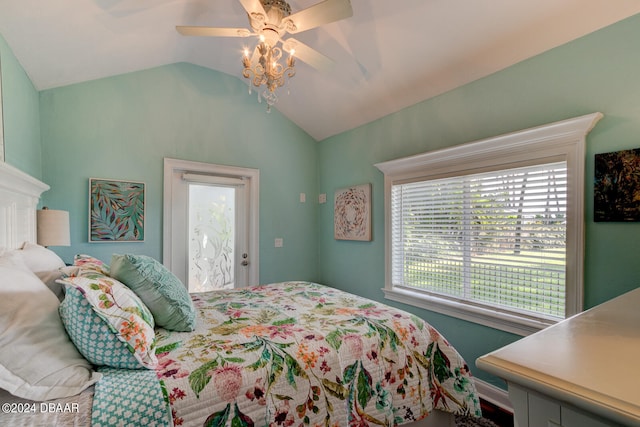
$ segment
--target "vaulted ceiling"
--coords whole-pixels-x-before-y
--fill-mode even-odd
[[[297,39],[332,59],[335,63],[329,70],[319,71],[298,60],[296,74],[289,83],[290,95],[282,88],[275,108],[318,140],[346,131],[485,76],[640,12],[640,0],[352,0],[353,17],[296,34]],[[41,90],[178,62],[188,62],[224,72],[242,79],[241,53],[247,38],[185,37],[176,32],[175,25],[196,25],[222,27],[248,27],[247,14],[238,0],[0,0],[0,31],[37,89]],[[289,0],[293,13],[316,4],[319,0]]]

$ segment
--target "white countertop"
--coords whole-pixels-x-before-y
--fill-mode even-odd
[[[612,420],[629,425],[640,425],[640,288],[634,290],[479,358],[475,363],[479,368],[509,381],[526,387]]]

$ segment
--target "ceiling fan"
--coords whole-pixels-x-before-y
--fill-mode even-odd
[[[239,0],[248,15],[251,30],[246,28],[226,28],[199,26],[176,26],[177,31],[182,35],[191,36],[235,37],[258,37],[259,41],[250,59],[249,52],[245,51],[243,76],[252,80],[256,87],[265,84],[268,90],[261,95],[267,99],[268,104],[272,105],[277,99],[274,92],[276,88],[283,85],[285,73],[289,78],[295,74],[294,65],[294,56],[302,61],[319,70],[326,70],[333,62],[329,58],[305,44],[291,37],[284,39],[287,34],[295,34],[353,16],[353,12],[350,0],[326,0],[292,14],[290,5],[285,0]],[[282,50],[290,54],[285,66],[280,65],[278,61],[282,54],[278,43],[282,43]]]

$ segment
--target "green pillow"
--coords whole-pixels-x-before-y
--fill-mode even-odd
[[[180,331],[191,331],[195,329],[196,317],[195,308],[186,287],[181,283],[179,279],[160,263],[153,258],[147,256],[127,254],[123,255],[114,254],[111,261],[110,276],[123,283],[136,293],[152,313],[156,325],[169,330]]]

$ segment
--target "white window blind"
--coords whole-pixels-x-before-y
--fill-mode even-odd
[[[394,286],[415,289],[442,297],[495,310],[513,312],[530,317],[557,320],[565,317],[565,302],[567,178],[566,161],[441,179],[426,180],[397,184],[391,186],[392,281]]]

